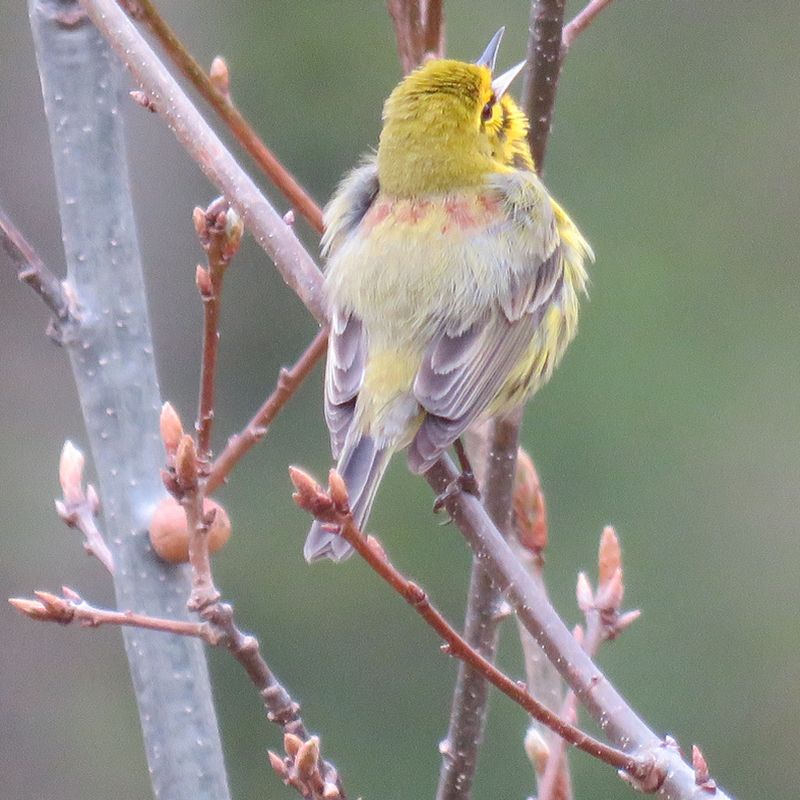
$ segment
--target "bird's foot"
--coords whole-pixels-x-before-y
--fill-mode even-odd
[[[480,493],[477,481],[471,470],[466,470],[461,473],[452,481],[447,486],[436,498],[433,505],[433,510],[435,514],[443,509],[447,502],[462,491],[471,494],[480,500]]]

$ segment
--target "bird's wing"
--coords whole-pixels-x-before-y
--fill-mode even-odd
[[[427,348],[413,387],[414,395],[427,414],[408,451],[409,464],[415,472],[425,471],[491,404],[528,348],[548,306],[548,301],[559,293],[562,276],[561,249],[557,248],[541,266],[533,283],[538,289],[522,288],[519,294],[531,296],[516,319],[510,319],[502,305],[465,330],[457,333],[441,332]]]
[[[352,420],[357,396],[363,382],[366,353],[366,340],[361,320],[353,314],[334,308],[330,310],[331,324],[325,380],[325,418],[330,432],[331,448],[334,458],[338,458]],[[374,201],[379,191],[377,168],[374,156],[366,159],[344,179],[325,211],[325,231],[322,241],[323,255],[331,253],[355,230]]]
[[[560,295],[564,269],[563,257],[548,197],[539,193],[540,184],[534,176],[528,184],[515,181],[503,198],[506,203],[508,218],[505,234],[512,237],[520,263],[497,265],[506,271],[505,283],[492,305],[466,329],[454,330],[446,327],[429,343],[413,386],[414,395],[427,414],[408,451],[409,466],[416,472],[423,472],[491,405],[525,354],[550,304]]]
[[[375,156],[368,156],[342,180],[333,197],[325,208],[324,217],[325,230],[321,242],[323,256],[326,256],[337,248],[343,238],[350,234],[359,224],[378,195],[379,189],[377,164]]]
[[[362,322],[352,314],[343,315],[335,310],[332,315],[326,367],[324,411],[326,422],[330,432],[331,450],[334,458],[338,458],[354,415],[356,399],[364,378],[366,351],[366,345]]]

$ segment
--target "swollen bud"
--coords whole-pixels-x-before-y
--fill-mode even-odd
[[[284,747],[285,751],[290,757],[294,758],[297,754],[303,744],[303,740],[295,734],[289,733],[284,734]]]
[[[162,407],[159,422],[161,438],[168,456],[174,457],[181,439],[185,433],[179,416],[172,405],[169,402],[165,402]]]
[[[296,755],[295,764],[298,774],[302,777],[310,777],[314,775],[318,768],[318,763],[320,755],[320,744],[318,736],[312,736],[302,744]]]
[[[538,556],[546,549],[548,541],[548,531],[546,505],[539,478],[532,459],[523,448],[518,448],[513,496],[513,518],[515,533],[521,545]]]
[[[349,500],[346,486],[343,478],[335,469],[331,469],[329,473],[329,490],[330,496],[338,510],[343,513],[349,513]]]
[[[228,66],[224,58],[220,56],[216,56],[213,60],[209,72],[209,77],[210,81],[218,91],[228,99],[230,94],[230,78]]]
[[[180,439],[177,448],[175,456],[175,470],[178,483],[182,490],[192,489],[197,486],[198,472],[198,463],[196,446],[192,437],[188,434],[184,434]]]
[[[541,774],[544,772],[550,755],[550,749],[546,741],[540,732],[535,727],[530,727],[527,732],[524,741],[524,748],[527,756],[533,766],[536,773]]]
[[[163,498],[157,505],[149,526],[149,535],[151,544],[155,552],[164,560],[170,563],[187,563],[189,559],[189,533],[185,511],[178,501],[169,496]],[[206,517],[213,516],[209,525],[207,537],[209,554],[217,553],[227,542],[231,534],[231,523],[226,511],[220,504],[206,497],[203,503],[203,512]]]
[[[621,549],[619,539],[613,526],[606,526],[602,533],[598,553],[598,585],[601,586],[611,580],[617,570],[621,568]]]

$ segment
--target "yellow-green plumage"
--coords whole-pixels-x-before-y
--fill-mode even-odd
[[[323,246],[328,262],[325,285],[332,326],[326,375],[326,413],[334,456],[348,487],[356,523],[365,524],[379,480],[393,451],[407,447],[410,467],[424,472],[467,427],[483,417],[516,407],[548,380],[577,329],[579,295],[586,289],[585,259],[592,257],[590,248],[566,213],[553,201],[535,173],[526,139],[527,119],[509,96],[495,97],[488,67],[443,60],[430,62],[407,77],[386,100],[379,150],[346,178],[327,208]],[[309,561],[326,555],[337,561],[350,553],[345,541],[315,524],[304,550]]]

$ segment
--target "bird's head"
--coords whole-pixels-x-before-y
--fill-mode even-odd
[[[524,65],[524,61],[496,78],[493,73],[503,28],[493,38],[483,55],[474,63],[443,59],[430,61],[411,73],[395,88],[384,105],[383,126],[378,153],[379,178],[383,190],[396,196],[414,196],[445,193],[481,184],[488,173],[511,168],[533,168],[526,137],[529,123],[523,112],[506,91]]]

